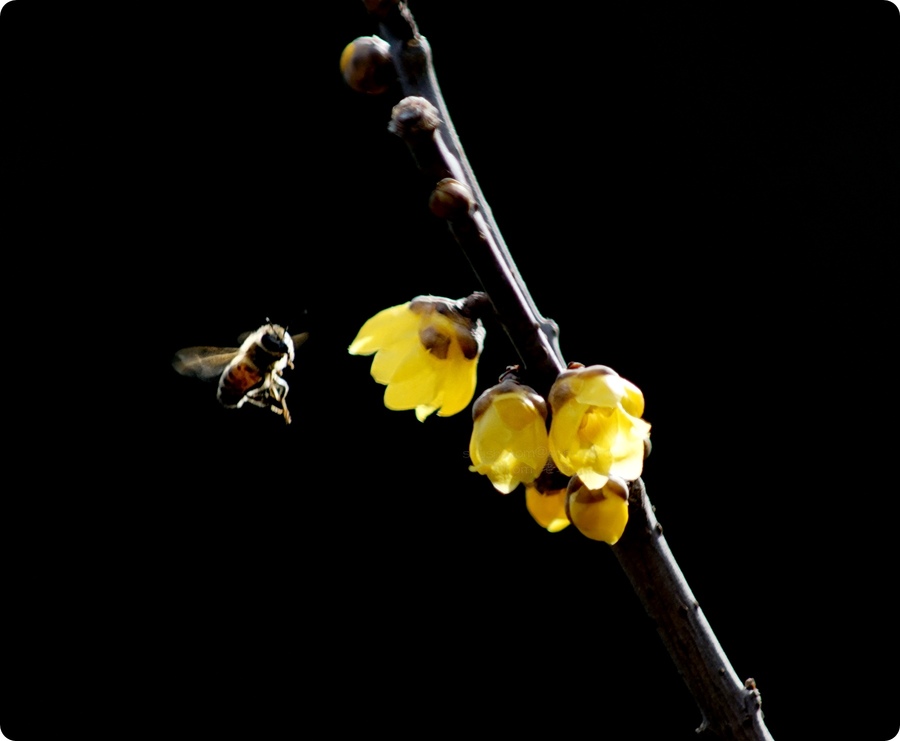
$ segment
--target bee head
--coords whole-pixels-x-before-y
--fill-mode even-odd
[[[270,329],[263,334],[260,340],[260,344],[268,351],[274,354],[288,354],[290,350],[285,339],[285,330],[277,325],[270,325]]]

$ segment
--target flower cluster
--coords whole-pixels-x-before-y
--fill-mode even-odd
[[[546,402],[535,390],[518,382],[513,366],[501,377],[500,382],[480,395],[473,406],[473,428],[469,449],[472,471],[486,476],[499,492],[507,494],[524,484],[528,511],[543,528],[556,533],[571,523],[589,538],[613,544],[621,537],[628,519],[628,482],[640,477],[651,425],[642,419],[644,400],[640,389],[607,366],[572,364],[556,378]],[[370,373],[378,383],[385,385],[384,404],[391,410],[413,409],[421,422],[433,413],[448,417],[467,407],[475,392],[477,363],[483,349],[484,331],[480,319],[474,318],[472,308],[485,298],[481,293],[460,301],[426,295],[381,311],[365,323],[349,347],[350,354],[374,355]]]
[[[473,409],[474,421],[470,452],[474,464],[469,469],[487,476],[498,490],[508,494],[521,483],[526,485],[526,505],[537,523],[555,533],[571,522],[586,536],[612,544],[620,538],[627,521],[627,483],[640,477],[650,425],[641,418],[645,401],[639,389],[606,366],[572,364],[555,382],[548,397],[552,414],[549,433],[546,428],[547,407],[540,395],[508,376],[480,396]],[[563,475],[570,477],[567,489],[535,483],[550,459]]]
[[[480,319],[474,320],[467,315],[465,302],[430,296],[420,296],[409,302],[383,310],[367,321],[349,347],[350,354],[365,355],[375,354],[370,373],[377,382],[386,386],[384,401],[386,407],[393,410],[415,409],[416,417],[422,422],[435,411],[440,417],[458,413],[470,403],[475,391],[477,362],[483,348],[484,332]]]

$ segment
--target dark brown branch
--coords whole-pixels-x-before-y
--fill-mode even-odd
[[[508,334],[528,374],[529,383],[546,396],[555,378],[565,367],[556,342],[555,326],[552,335],[548,333],[546,320],[536,314],[530,294],[518,273],[511,270],[512,259],[507,250],[498,243],[471,186],[471,178],[445,143],[441,135],[443,120],[434,106],[423,97],[411,96],[394,106],[390,129],[407,143],[418,166],[436,185],[435,193],[450,196],[449,185],[454,186],[457,198],[466,202],[455,208],[446,207],[446,214],[440,214],[436,209],[432,198],[432,210],[446,218],[449,226],[494,306],[498,319]]]
[[[713,632],[669,548],[645,490],[642,480],[638,479],[630,485],[629,521],[623,536],[612,548],[649,616],[656,622],[657,631],[696,701],[704,720],[697,730],[701,738],[756,740],[772,738],[763,722],[758,703],[759,693],[745,687],[739,679]]]
[[[552,350],[552,356],[561,357],[558,347],[558,328],[554,322],[541,316],[504,241],[462,148],[440,90],[433,66],[430,47],[426,39],[419,34],[405,2],[393,2],[389,0],[371,0],[365,4],[377,8],[373,15],[380,20],[379,33],[388,42],[401,85],[407,95],[423,99],[433,106],[439,123],[439,131],[430,142],[423,137],[413,140],[404,136],[422,170],[435,177],[435,182],[444,177],[452,177],[467,185],[472,192],[480,214],[479,222],[492,244],[496,259],[509,280],[515,284],[521,305],[503,307],[512,311],[498,316],[513,340],[510,328],[504,322],[511,321],[517,325],[536,323],[546,338],[546,343]],[[477,270],[478,259],[472,260],[472,255],[466,252],[482,284],[493,282]],[[535,361],[520,353],[523,366],[531,368]],[[493,300],[490,289],[485,285],[485,289]],[[513,344],[519,349],[514,339]]]
[[[463,152],[438,87],[427,42],[419,33],[405,3],[394,0],[363,0],[380,23],[380,33],[388,41],[406,99],[395,107],[390,128],[406,141],[420,169],[432,180],[438,192],[431,209],[444,217],[474,269],[529,374],[530,384],[546,397],[554,377],[567,366],[559,350],[555,325],[540,315],[497,228]],[[701,711],[700,737],[736,741],[773,741],[762,719],[755,685],[745,689],[704,616],[666,542],[655,516],[641,478],[630,484],[629,521],[624,534],[613,550],[657,629],[671,657]]]

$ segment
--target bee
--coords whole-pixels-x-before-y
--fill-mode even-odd
[[[200,346],[184,348],[175,354],[172,365],[179,374],[207,380],[218,380],[217,399],[226,408],[240,408],[245,402],[264,408],[268,407],[274,412],[283,416],[286,423],[290,425],[291,419],[286,401],[289,385],[282,375],[285,368],[294,369],[295,350],[308,338],[308,332],[291,336],[284,328],[267,320],[267,324],[238,338],[241,346],[236,348]]]

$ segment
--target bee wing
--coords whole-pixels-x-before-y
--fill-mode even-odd
[[[183,348],[177,352],[172,362],[173,368],[181,375],[197,377],[203,380],[211,380],[218,379],[230,361],[237,355],[239,348],[229,348],[202,346]]]

